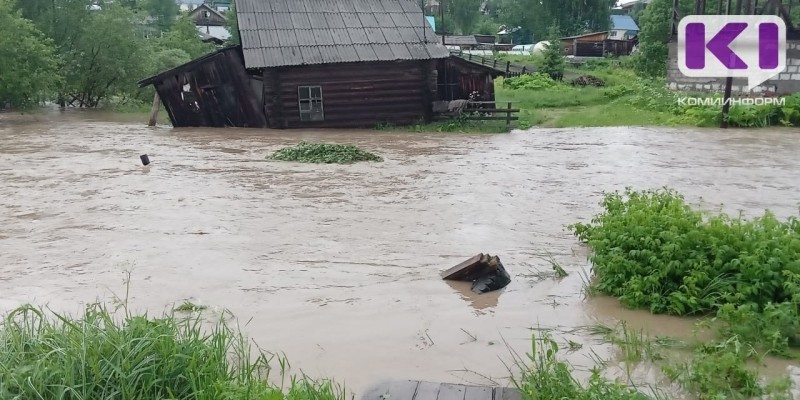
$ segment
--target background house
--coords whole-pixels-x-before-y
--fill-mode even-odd
[[[174,126],[228,126],[286,128],[309,127],[372,127],[380,123],[407,124],[431,119],[432,105],[437,98],[438,62],[449,57],[449,51],[441,45],[415,0],[386,0],[370,2],[339,0],[300,2],[293,0],[237,0],[237,11],[241,46],[227,48],[142,81],[140,85],[154,85]]]
[[[204,4],[212,9],[216,11],[223,12],[230,10],[232,8],[232,4],[230,0],[176,0],[180,10],[184,12],[189,12]]]
[[[204,0],[176,0],[179,6],[180,11],[184,12],[188,12],[193,10],[199,6],[204,3]]]
[[[608,34],[608,40],[630,40],[638,36],[639,28],[632,17],[628,15],[611,15],[611,28]]]
[[[613,13],[619,15],[629,15],[636,10],[644,10],[649,2],[649,0],[632,0],[634,1],[629,1],[616,7],[612,11]]]
[[[204,41],[219,42],[225,41],[231,36],[227,28],[227,18],[225,15],[213,8],[208,4],[201,4],[189,13],[189,17],[193,20],[201,37]]]

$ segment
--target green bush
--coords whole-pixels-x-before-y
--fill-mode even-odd
[[[507,88],[514,89],[537,90],[547,89],[555,86],[559,83],[555,81],[548,75],[543,73],[533,73],[535,74],[524,75],[517,77],[505,79],[502,82],[503,86]]]
[[[274,160],[291,161],[310,163],[329,163],[348,164],[363,161],[383,161],[382,158],[372,153],[364,151],[353,145],[331,144],[300,142],[298,145],[281,149],[277,151],[272,155],[266,158]]]
[[[635,93],[635,89],[629,86],[624,85],[614,86],[604,89],[604,95],[611,99],[615,99],[629,95]]]
[[[755,219],[732,218],[724,214],[713,215],[690,209],[681,195],[670,189],[636,192],[626,188],[624,193],[607,193],[601,203],[604,211],[587,224],[578,223],[571,226],[573,233],[592,247],[591,257],[597,278],[595,286],[599,292],[617,297],[626,305],[632,307],[648,307],[652,312],[682,315],[715,313],[733,331],[748,340],[765,345],[771,351],[786,355],[789,345],[793,345],[800,330],[798,307],[800,303],[800,220],[793,217],[781,222],[770,211]],[[740,323],[746,319],[759,322],[742,327]]]

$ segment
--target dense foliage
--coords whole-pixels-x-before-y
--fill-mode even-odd
[[[724,214],[714,215],[692,209],[677,192],[669,189],[636,192],[628,189],[623,193],[617,192],[606,194],[601,204],[604,210],[588,224],[578,223],[571,227],[576,236],[588,243],[592,250],[592,260],[597,279],[595,286],[599,292],[617,297],[625,304],[632,307],[648,307],[652,312],[682,315],[715,313],[728,324],[728,329],[744,337],[756,340],[775,352],[786,354],[790,345],[796,344],[800,325],[800,220],[793,217],[781,222],[770,211],[755,219],[732,218]]]
[[[175,0],[148,0],[112,2],[98,2],[97,7],[90,7],[89,0],[0,0],[0,79],[4,82],[0,89],[0,108],[6,104],[16,108],[29,107],[43,101],[54,101],[66,106],[91,107],[110,105],[138,106],[152,100],[152,89],[138,89],[136,82],[147,76],[172,67],[213,50],[213,46],[202,42],[192,21],[185,17],[179,17]]]
[[[501,22],[510,26],[519,26],[532,32],[534,43],[546,39],[549,27],[554,24],[559,26],[565,36],[605,30],[609,29],[611,8],[615,5],[616,0],[545,0],[541,1],[527,0],[496,0],[490,3],[490,7],[493,7]]]
[[[313,143],[302,142],[295,146],[287,147],[279,150],[269,157],[271,160],[292,161],[310,163],[327,163],[348,164],[363,161],[383,161],[382,158],[372,153],[364,151],[352,145]]]
[[[52,41],[47,38],[28,20],[22,18],[21,13],[13,9],[10,0],[0,0],[0,109],[6,104],[16,108],[28,107],[52,95],[55,91],[58,84],[57,62]]]
[[[0,326],[0,399],[118,399],[122,400],[155,399],[197,400],[296,399],[338,400],[344,398],[344,392],[327,381],[316,382],[306,379],[292,379],[287,393],[265,381],[270,369],[270,357],[263,353],[253,352],[248,340],[221,319],[208,331],[201,316],[168,315],[158,318],[128,315],[117,319],[103,306],[91,305],[79,319],[64,315],[46,316],[43,311],[27,306],[13,311]]]

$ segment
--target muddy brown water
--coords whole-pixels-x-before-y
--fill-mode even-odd
[[[571,339],[584,347],[564,355],[580,369],[592,366],[591,352],[611,358],[615,352],[605,343],[575,328],[600,322],[612,325],[619,318],[657,335],[691,336],[692,321],[622,309],[612,298],[583,298],[581,271],[587,271],[586,251],[564,227],[598,213],[601,193],[630,186],[636,188],[675,187],[696,204],[733,213],[759,214],[767,207],[783,218],[798,213],[800,195],[800,135],[797,130],[698,130],[647,128],[540,129],[501,135],[446,135],[373,132],[147,128],[140,120],[97,114],[55,112],[23,117],[0,114],[0,310],[5,311],[28,302],[76,313],[82,304],[124,293],[123,271],[131,270],[130,303],[135,310],[161,312],[188,298],[217,310],[228,309],[243,323],[245,330],[263,349],[285,353],[294,368],[315,376],[335,378],[357,394],[376,380],[391,378],[486,384],[507,382],[512,350],[524,356],[535,328],[551,329],[562,344]],[[273,150],[302,140],[352,143],[382,155],[386,162],[349,165],[317,165],[264,161]],[[438,273],[479,252],[498,254],[514,279],[504,291],[473,296],[466,285],[441,281]],[[535,271],[548,271],[550,254],[571,274],[562,280],[535,278]],[[142,167],[139,155],[148,154],[152,164]]]

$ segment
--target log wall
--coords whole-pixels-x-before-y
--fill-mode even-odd
[[[266,69],[262,71],[264,84],[263,105],[269,128],[329,127],[333,128],[364,127],[371,128],[378,124],[387,123],[399,125],[429,120],[432,112],[432,100],[436,98],[436,70],[434,61],[420,61],[372,62],[329,64]],[[299,114],[298,91],[299,86],[322,86],[324,121],[302,121]]]

